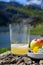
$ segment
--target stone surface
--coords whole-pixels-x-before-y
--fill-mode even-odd
[[[39,64],[40,60],[38,61],[37,59],[37,61],[28,57],[27,55],[22,56],[18,56],[13,54],[9,51],[6,52],[2,54],[0,54],[0,65],[41,65]]]

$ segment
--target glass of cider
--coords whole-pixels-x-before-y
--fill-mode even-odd
[[[29,31],[31,31],[29,29],[30,25],[26,23],[22,23],[24,22],[20,23],[22,22],[18,23],[13,23],[9,25],[10,27],[10,35],[11,47],[11,53],[18,55],[23,55],[28,53],[29,43],[30,35]]]

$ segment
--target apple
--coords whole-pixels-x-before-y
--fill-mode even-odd
[[[37,39],[33,39],[30,44],[30,48],[33,49],[36,45],[37,47]]]
[[[37,45],[42,46],[43,46],[43,40],[41,39],[37,39]]]
[[[43,40],[39,39],[33,39],[30,44],[30,48],[33,49],[35,48],[33,47],[39,47],[39,48],[43,46]]]
[[[43,42],[43,40],[41,39],[37,39],[38,44],[39,43]]]
[[[32,50],[33,53],[37,53],[39,49],[39,47],[37,46],[33,48],[35,49]]]

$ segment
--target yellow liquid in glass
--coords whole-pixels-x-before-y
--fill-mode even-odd
[[[23,55],[28,53],[28,45],[27,44],[23,45],[25,44],[20,45],[22,44],[11,44],[11,52],[14,54]]]

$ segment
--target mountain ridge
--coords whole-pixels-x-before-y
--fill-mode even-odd
[[[19,5],[15,3],[13,4],[13,2],[10,2],[10,4],[5,2],[3,3],[3,2],[0,2],[0,13],[1,13],[5,15],[2,15],[0,18],[2,17],[4,17],[9,20],[8,21],[5,21],[7,23],[7,22],[10,23],[8,22],[10,20],[12,23],[14,20],[17,21],[18,19],[20,19],[20,18],[28,18],[29,17],[38,19],[37,18],[40,19],[40,17],[41,17],[42,13],[43,13],[42,10],[38,10],[38,9],[31,8],[32,7],[28,8],[28,7],[26,7],[19,4]],[[3,24],[0,22],[0,24]],[[18,5],[16,6],[16,5]],[[5,23],[3,22],[3,23]],[[15,6],[14,6],[15,5]],[[5,13],[5,14],[4,13]]]
[[[43,9],[43,8],[41,8],[42,4],[43,4],[41,0],[27,0],[25,7],[26,6],[30,6],[30,5],[38,9],[42,9]]]

